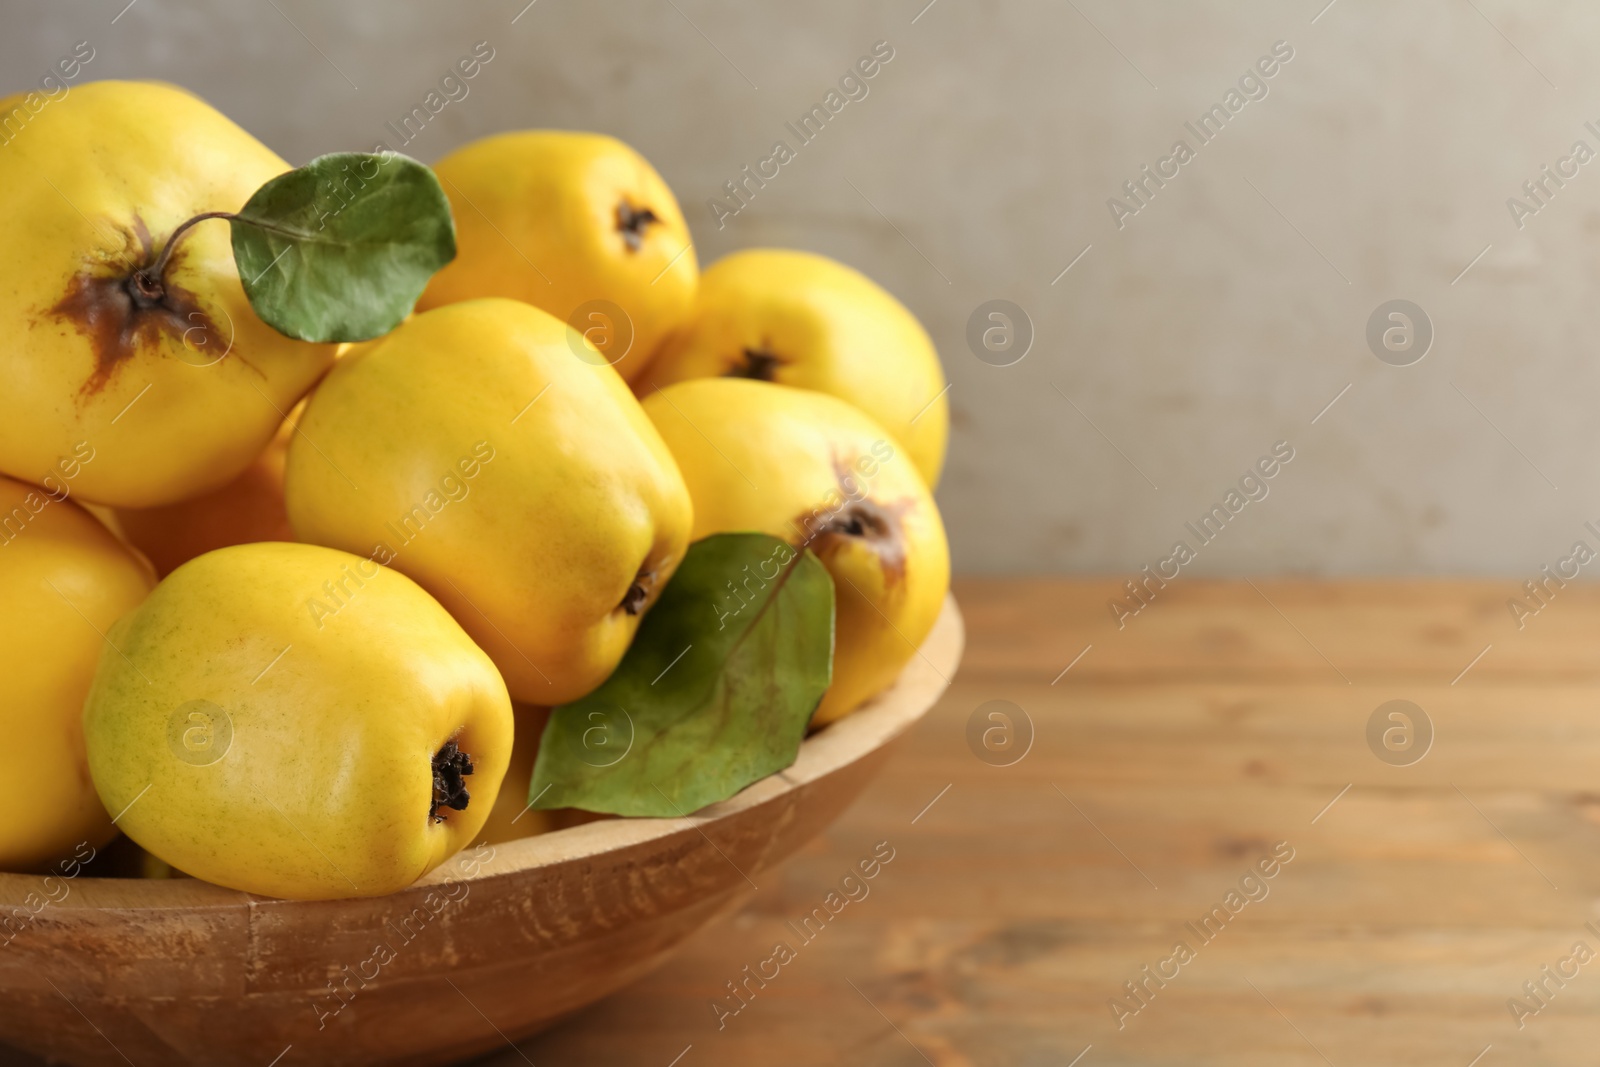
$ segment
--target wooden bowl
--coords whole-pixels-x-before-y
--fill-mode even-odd
[[[893,742],[934,704],[959,661],[963,642],[962,620],[951,598],[927,641],[893,688],[858,712],[805,740],[795,765],[687,818],[604,820],[462,853],[410,888],[383,898],[306,902],[261,898],[192,880],[58,879],[0,874],[0,917],[12,914],[11,939],[0,950],[0,1040],[50,1060],[85,1065],[264,1067],[272,1063],[440,1065],[481,1055],[541,1029],[641,977],[698,928],[748,897],[756,878],[822,830],[850,804],[881,766]]]

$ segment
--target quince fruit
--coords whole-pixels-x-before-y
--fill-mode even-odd
[[[19,750],[11,771],[15,798],[11,816],[0,820],[0,870],[24,870],[45,866],[85,844],[94,850],[116,833],[90,779],[80,713],[104,642],[101,635],[145,598],[156,581],[148,563],[117,540],[100,522],[77,505],[39,488],[0,476],[0,675],[6,679],[6,696],[0,703],[0,716]]]
[[[503,786],[478,838],[492,845],[545,833],[562,827],[561,812],[534,808],[529,802],[529,788],[544,728],[549,719],[550,709],[515,704],[516,728],[512,754]]]
[[[694,540],[719,532],[760,531],[812,549],[835,579],[836,619],[833,680],[812,720],[813,726],[835,721],[892,683],[928,634],[941,611],[949,581],[948,547],[942,522],[928,487],[904,449],[883,428],[853,406],[824,393],[738,378],[705,378],[678,383],[648,396],[643,405],[677,460],[694,504]]]
[[[374,896],[402,889],[473,840],[492,807],[513,746],[510,698],[493,664],[440,605],[406,577],[358,557],[310,544],[258,543],[221,549],[192,560],[165,578],[144,603],[110,630],[83,712],[89,766],[103,802],[120,813],[119,827],[144,849],[187,874],[246,892],[296,899]],[[339,601],[333,612],[319,611],[332,597]]]
[[[621,378],[581,337],[548,313],[512,299],[487,299],[453,304],[416,315],[386,337],[343,358],[310,398],[289,451],[285,492],[290,519],[299,539],[368,556],[410,576],[442,602],[495,661],[516,701],[548,706],[567,703],[597,687],[617,666],[641,619],[684,556],[692,519],[689,494],[668,449]]]
[[[948,425],[946,382],[934,345],[919,321],[891,294],[857,271],[820,255],[783,249],[755,249],[735,253],[715,262],[701,277],[691,316],[652,362],[642,385],[665,386],[681,381],[718,376],[756,379],[819,391],[844,399],[869,415],[900,442],[930,488],[937,486],[945,453]]]
[[[236,212],[264,182],[289,169],[285,162],[206,103],[181,89],[156,83],[107,81],[86,84],[42,108],[0,153],[0,227],[9,252],[0,274],[0,380],[0,473],[40,482],[84,449],[94,453],[71,487],[85,501],[124,507],[153,507],[216,489],[239,475],[263,450],[288,411],[332,363],[335,347],[292,340],[262,322],[248,304],[235,265],[228,226],[210,222],[188,231],[158,275],[154,271],[174,230],[201,212]],[[0,115],[12,110],[16,97],[0,102]]]
[[[497,296],[523,300],[578,328],[600,353],[588,358],[613,364],[626,381],[636,381],[667,334],[685,318],[693,298],[698,269],[689,229],[675,197],[655,169],[631,147],[612,137],[590,133],[544,130],[506,133],[468,144],[433,165],[449,199],[457,225],[457,258],[434,277],[417,305],[420,311],[468,299]]]
[[[284,501],[284,468],[297,410],[282,425],[265,450],[240,475],[222,487],[184,501],[147,509],[114,509],[113,524],[131,545],[143,552],[163,578],[185,562],[218,548],[261,541],[292,541],[293,536]]]

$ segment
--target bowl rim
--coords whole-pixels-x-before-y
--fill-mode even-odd
[[[0,873],[0,906],[30,906],[50,878],[70,883],[68,893],[57,903],[52,892],[34,912],[115,911],[257,907],[321,907],[401,900],[451,881],[477,882],[533,871],[648,843],[734,817],[800,790],[891,742],[930,710],[955,673],[964,643],[964,623],[953,595],[948,594],[929,634],[893,685],[850,714],[804,739],[795,763],[748,786],[733,796],[684,816],[607,818],[491,845],[493,855],[473,865],[470,874],[446,861],[405,888],[387,895],[320,900],[295,900],[257,895],[190,878],[154,879]],[[468,845],[457,857],[478,846]]]

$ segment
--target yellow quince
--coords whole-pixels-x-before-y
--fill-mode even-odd
[[[86,84],[42,108],[0,152],[0,223],[8,253],[0,270],[0,381],[0,472],[37,483],[74,465],[73,493],[93,503],[140,508],[166,504],[220,487],[240,474],[266,446],[287,412],[332,363],[335,347],[291,340],[262,322],[250,307],[235,267],[228,225],[206,222],[188,231],[158,277],[151,274],[175,228],[202,212],[237,212],[262,183],[289,169],[284,161],[202,100],[180,89],[158,83],[106,81]],[[0,101],[0,115],[11,111],[18,97]]]
[[[941,518],[925,482],[902,446],[880,425],[851,405],[824,393],[735,378],[705,378],[678,383],[648,396],[643,405],[677,460],[694,504],[694,540],[718,532],[759,531],[814,550],[834,579],[836,602],[834,678],[811,722],[816,726],[837,720],[892,683],[929,633],[943,605],[949,582],[948,548]]]
[[[793,250],[757,249],[737,252],[717,261],[702,275],[689,321],[672,336],[634,388],[641,393],[680,381],[718,376],[748,378],[814,390],[836,396],[863,410],[900,442],[930,488],[937,485],[945,453],[948,424],[947,385],[936,351],[925,329],[904,305],[863,274],[825,257]]]

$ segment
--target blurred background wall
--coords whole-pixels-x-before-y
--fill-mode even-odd
[[[0,64],[6,93],[32,86],[82,40],[94,50],[82,78],[155,77],[193,88],[292,162],[383,141],[427,162],[492,131],[541,126],[603,130],[634,144],[664,173],[691,219],[702,265],[740,247],[783,244],[829,254],[868,272],[909,305],[934,334],[952,382],[953,441],[940,496],[959,568],[969,573],[1130,572],[1163,559],[1186,531],[1282,441],[1294,457],[1234,499],[1246,501],[1190,565],[1192,573],[1491,573],[1530,578],[1600,524],[1600,370],[1591,356],[1600,265],[1600,166],[1575,148],[1600,149],[1600,8],[1493,0],[1134,3],[1111,0],[823,0],[805,5],[703,0],[316,3],[310,0],[2,2]],[[894,56],[808,145],[786,130],[882,40]],[[479,41],[494,51],[481,73],[407,144],[392,130]],[[735,216],[719,220],[706,202],[782,138],[797,156]],[[969,319],[990,300],[1014,303],[1031,323],[1032,344],[1016,363],[1026,322],[1005,354],[968,345]],[[1427,320],[1379,318],[1397,352],[1368,342],[1369,318],[1390,300],[1410,300]]]

